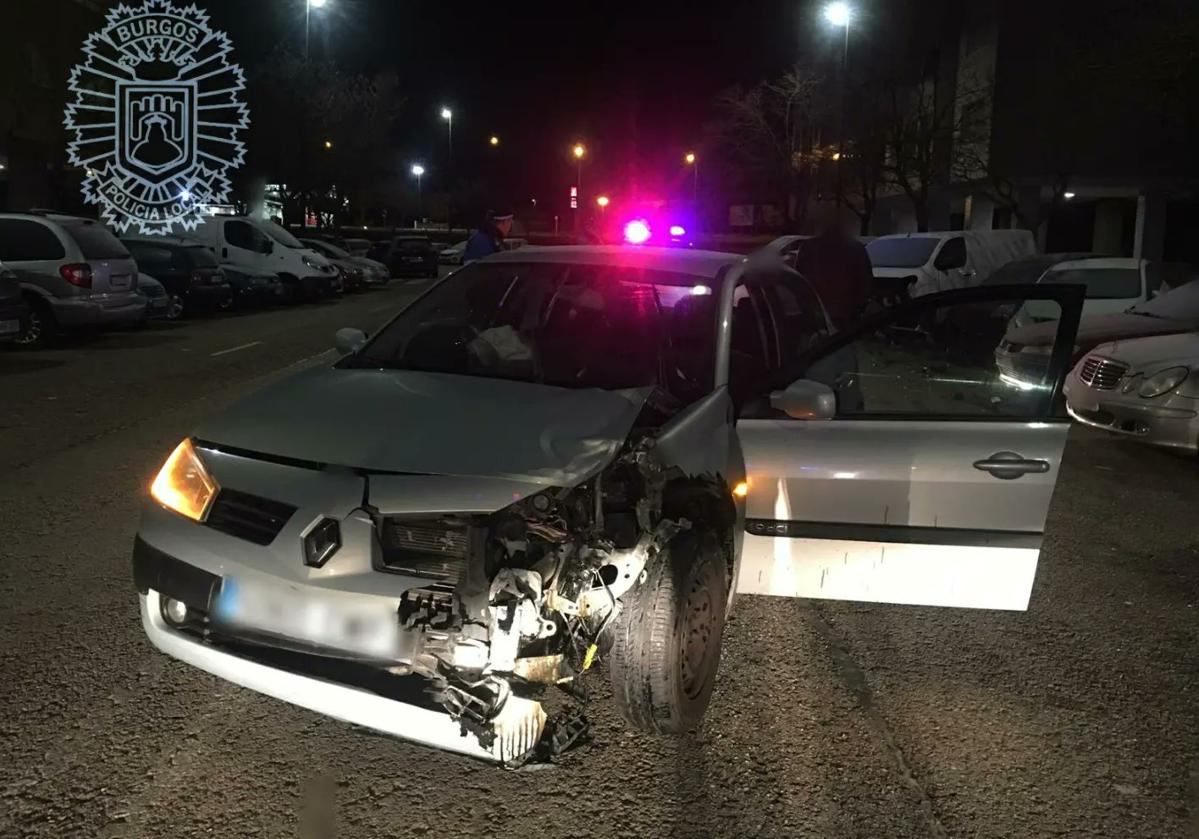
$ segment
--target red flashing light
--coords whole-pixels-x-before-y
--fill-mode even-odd
[[[624,228],[624,238],[628,243],[638,245],[645,243],[651,237],[651,232],[648,224],[643,220],[639,219],[635,219],[628,222]]]
[[[80,288],[92,288],[92,270],[89,264],[82,263],[62,265],[59,270],[60,276],[69,283]]]

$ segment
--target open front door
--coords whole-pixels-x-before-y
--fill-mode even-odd
[[[948,292],[921,298],[867,320],[814,349],[773,382],[774,391],[747,405],[737,425],[750,483],[738,593],[945,606],[1025,610],[1029,601],[1048,510],[1069,425],[1060,409],[1060,389],[1069,365],[1084,292],[1072,286],[1009,286]],[[1038,365],[1018,370],[999,370],[994,354],[1012,315],[1031,299],[1059,314],[1056,344]]]

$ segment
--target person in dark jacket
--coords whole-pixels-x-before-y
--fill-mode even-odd
[[[463,264],[468,263],[485,257],[503,250],[504,239],[511,230],[513,219],[512,213],[506,212],[489,211],[486,216],[484,222],[480,227],[469,239],[463,253]]]
[[[864,246],[849,233],[850,220],[839,205],[821,207],[817,235],[803,243],[796,256],[796,270],[806,278],[820,296],[834,327],[840,331],[859,318],[875,293],[871,262]]]

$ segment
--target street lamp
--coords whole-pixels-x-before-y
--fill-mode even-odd
[[[452,155],[452,123],[453,113],[451,109],[443,106],[440,111],[440,116],[442,119],[447,121],[447,137],[448,145]]]
[[[693,151],[686,153],[684,159],[685,163],[693,167],[693,203],[697,202],[698,188],[698,170],[699,168],[697,155]]]
[[[493,147],[499,146],[500,141],[499,137],[495,135],[492,135],[489,140],[489,144]]]
[[[844,127],[848,81],[847,75],[849,34],[851,21],[854,15],[854,9],[846,2],[830,2],[824,8],[823,13],[826,20],[831,26],[844,28],[843,53],[842,57],[840,103],[838,117],[837,150],[833,160],[840,161],[844,153]],[[842,172],[844,167],[838,166],[836,170],[836,200],[838,204],[842,202],[843,192],[842,185],[843,181]]]
[[[603,210],[609,205],[610,201],[607,195],[599,195],[596,200],[597,205]]]
[[[306,0],[305,21],[305,62],[307,62],[309,57],[309,20],[312,9],[323,9],[326,5],[328,0]]]
[[[411,166],[411,173],[417,178],[418,198],[418,210],[417,215],[419,218],[422,214],[422,202],[421,179],[425,171],[423,165],[416,163]],[[414,230],[416,225],[414,221]]]
[[[576,182],[575,186],[578,193],[578,206],[576,206],[574,213],[574,221],[576,232],[579,227],[579,206],[581,206],[582,197],[581,184],[581,168],[583,159],[586,154],[586,147],[581,143],[576,143],[572,149],[572,153],[576,161]]]
[[[326,150],[330,150],[333,148],[333,144],[331,140],[326,139],[324,142],[324,147]]]

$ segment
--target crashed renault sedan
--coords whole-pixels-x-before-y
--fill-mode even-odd
[[[734,592],[1001,609],[1026,609],[1067,425],[1056,407],[1082,300],[1075,288],[1018,286],[931,294],[832,335],[821,301],[805,280],[784,264],[704,251],[596,246],[523,249],[471,264],[436,285],[370,338],[352,329],[338,333],[341,360],[278,381],[203,424],[173,450],[153,482],[132,556],[143,624],[152,644],[173,657],[270,696],[410,740],[510,766],[566,748],[584,731],[578,710],[598,660],[604,660],[618,710],[636,729],[666,733],[689,731],[700,722],[715,686],[724,622]],[[940,308],[989,302],[1008,309],[1027,298],[1061,305],[1059,351],[1041,381],[1017,390],[1002,384],[990,354],[937,346],[917,326],[942,321]],[[998,340],[954,333],[950,342]],[[556,714],[546,710],[559,696],[571,700]]]

